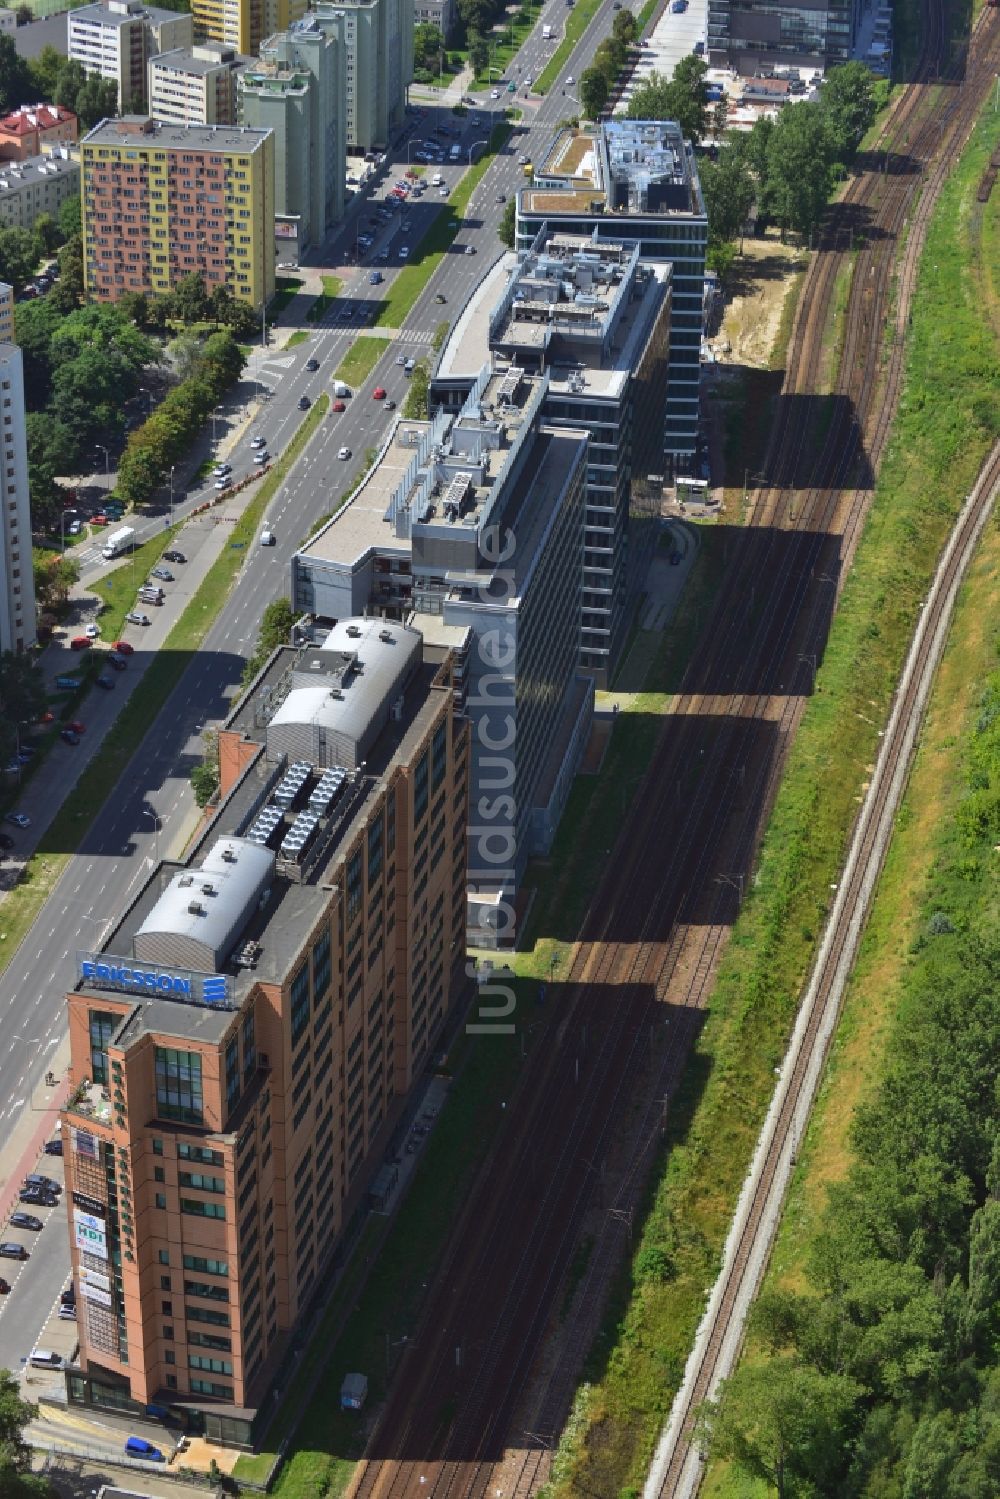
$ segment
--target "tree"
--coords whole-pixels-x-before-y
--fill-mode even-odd
[[[57,305],[67,312],[78,306],[83,299],[84,291],[82,235],[77,233],[61,247],[58,256],[60,279],[49,295],[54,299]]]
[[[838,159],[845,163],[853,158],[865,134],[875,119],[876,109],[872,74],[862,61],[854,61],[834,68],[826,75],[819,98],[819,107],[825,116],[830,133],[836,142]]]
[[[9,282],[17,293],[32,279],[39,262],[38,246],[32,233],[19,227],[0,228],[0,280]],[[0,42],[7,41],[7,37],[0,35]]]
[[[489,61],[489,49],[484,37],[477,32],[473,31],[469,33],[468,51],[469,63],[473,70],[474,74],[479,75],[486,71]]]
[[[46,44],[35,59],[30,59],[28,65],[39,99],[55,99],[60,71],[66,63],[66,57],[50,44]]]
[[[202,276],[197,272],[193,272],[179,279],[173,289],[174,304],[176,316],[185,323],[203,322],[207,317],[209,308],[208,296]]]
[[[415,67],[437,72],[440,58],[445,46],[444,38],[439,28],[432,23],[420,23],[414,27],[414,63]]]
[[[509,248],[513,248],[515,241],[516,211],[516,202],[512,197],[506,204],[498,226],[498,236],[502,243]]]
[[[114,79],[103,79],[96,73],[88,76],[76,93],[75,110],[79,119],[81,133],[89,130],[103,119],[116,117],[119,112],[117,84]]]
[[[631,46],[638,39],[638,26],[635,16],[630,10],[622,9],[614,15],[612,30],[613,37],[625,47]]]
[[[775,123],[767,146],[767,197],[783,235],[790,229],[809,238],[819,224],[826,209],[833,183],[834,145],[823,113],[811,104],[805,102],[785,107]]]
[[[701,59],[691,56],[682,59],[677,65],[672,78],[668,80],[665,75],[653,72],[646,81],[633,95],[629,105],[629,117],[634,119],[673,120],[677,122],[685,139],[697,144],[706,134],[708,122],[707,90],[704,82],[707,67]]]
[[[836,1478],[844,1459],[846,1437],[861,1388],[842,1375],[825,1375],[788,1357],[777,1357],[764,1363],[742,1364],[731,1378],[721,1384],[718,1402],[705,1404],[698,1415],[698,1436],[713,1457],[731,1460],[752,1476],[773,1486],[780,1499],[789,1499],[803,1484],[815,1486],[820,1492],[836,1492]]]
[[[190,779],[198,807],[205,807],[216,793],[220,783],[219,749],[217,732],[209,730],[202,735],[205,748],[203,760],[191,770]]]
[[[704,160],[699,165],[700,178],[708,216],[710,241],[716,243],[733,240],[739,236],[748,217],[755,198],[755,184],[749,169],[745,152],[738,148],[727,147],[719,151],[718,161]]]
[[[60,207],[58,219],[59,229],[65,241],[79,235],[82,229],[80,196],[76,194],[65,199]]]
[[[4,32],[0,37],[0,113],[5,115],[23,104],[33,102],[35,94],[35,83],[30,69],[26,61],[18,52],[12,37]]]
[[[0,656],[0,753],[7,759],[15,745],[17,728],[35,721],[45,709],[46,699],[44,680],[31,655],[3,652]],[[0,1493],[5,1472],[24,1472],[29,1464],[22,1462],[23,1455],[19,1429],[22,1422],[16,1404],[11,1405],[10,1373],[0,1368]],[[30,1458],[31,1449],[23,1448]]]
[[[604,77],[609,92],[614,88],[626,59],[625,49],[611,38],[605,38],[596,49],[592,66]]]
[[[32,231],[34,235],[40,259],[52,255],[61,243],[63,236],[55,219],[48,213],[41,213],[36,219]]]
[[[33,573],[36,602],[41,609],[58,613],[67,600],[71,589],[80,578],[80,568],[76,558],[37,553],[33,565]]]
[[[30,499],[33,521],[36,526],[57,525],[64,498],[63,492],[55,482],[56,478],[68,476],[76,471],[80,447],[66,424],[47,412],[28,412],[25,420]]]
[[[606,103],[609,95],[609,90],[605,75],[596,67],[591,67],[584,70],[579,79],[580,100],[584,115],[593,120],[598,118]]]
[[[17,7],[15,14],[17,27],[29,24],[35,19],[34,12],[29,4],[22,4]]]

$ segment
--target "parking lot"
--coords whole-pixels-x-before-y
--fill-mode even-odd
[[[26,1361],[36,1346],[52,1351],[60,1360],[73,1358],[77,1345],[76,1318],[59,1316],[60,1294],[71,1272],[66,1206],[63,1194],[64,1175],[62,1157],[43,1153],[33,1170],[55,1183],[59,1190],[46,1199],[24,1203],[16,1198],[0,1230],[0,1277],[10,1289],[0,1295],[0,1367],[25,1370],[26,1392],[36,1397],[41,1387],[63,1383],[61,1372],[29,1368]],[[42,1226],[33,1228],[12,1221],[20,1213],[25,1213]],[[13,1258],[13,1250],[19,1250],[26,1258]]]

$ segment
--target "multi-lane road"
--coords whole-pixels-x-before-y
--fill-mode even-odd
[[[0,1124],[8,1133],[22,1110],[39,1095],[43,1075],[65,1030],[65,992],[76,982],[75,952],[93,947],[191,816],[190,768],[202,754],[202,729],[226,716],[266,603],[288,591],[290,557],[317,518],[327,512],[358,472],[366,449],[381,439],[390,418],[370,392],[379,384],[401,405],[408,381],[395,358],[427,355],[434,330],[446,317],[453,319],[503,247],[496,235],[502,204],[524,182],[518,155],[538,157],[568,106],[558,85],[542,100],[507,97],[475,106],[481,114],[513,102],[524,109],[524,132],[515,135],[488,169],[467,210],[455,246],[474,245],[473,257],[456,248],[446,255],[368,380],[354,392],[343,415],[327,416],[272,503],[264,523],[277,534],[274,548],[252,547],[231,596],[126,770],[109,802],[99,811],[34,924],[0,977]],[[273,391],[256,425],[277,457],[303,418],[298,401],[329,389],[333,374],[358,332],[357,321],[340,322],[340,306],[379,299],[402,263],[397,250],[406,242],[415,251],[436,199],[430,186],[422,199],[404,210],[413,222],[404,239],[394,226],[383,286],[371,287],[368,264],[350,269],[340,297],[307,342],[288,352],[263,348],[252,356],[249,374]],[[0,1365],[16,1365],[37,1339],[40,1309],[50,1307],[69,1262],[65,1231],[56,1222],[30,1239],[33,1256],[0,1308]],[[555,45],[540,39],[545,18],[561,32],[568,12],[561,0],[550,0],[508,78],[534,78]],[[567,64],[566,73],[577,78],[612,23],[613,0],[604,1]],[[342,267],[367,203],[357,202],[345,224],[315,258],[321,268]],[[455,124],[451,109],[430,110],[408,130],[410,148],[439,122]],[[253,466],[248,434],[230,460],[237,475]],[[386,179],[387,186],[406,171],[407,146],[404,142]],[[439,168],[452,185],[467,163]],[[202,497],[197,493],[176,506],[178,515]],[[336,456],[343,445],[352,450],[351,462]],[[305,369],[310,357],[320,361],[316,372]],[[132,630],[138,650],[151,648]]]

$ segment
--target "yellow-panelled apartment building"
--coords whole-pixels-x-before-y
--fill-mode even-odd
[[[127,291],[162,295],[192,271],[201,275],[208,289],[227,284],[235,296],[259,308],[273,296],[275,287],[274,197],[274,143],[272,131],[232,126],[171,126],[141,116],[101,121],[81,142],[84,273],[87,296],[112,302]]]
[[[192,13],[196,35],[200,38],[222,42],[247,55],[256,55],[262,41],[278,32],[287,30],[290,24],[304,16],[307,8],[306,0],[192,0]]]

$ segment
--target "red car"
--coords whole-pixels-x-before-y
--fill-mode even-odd
[[[107,526],[109,523],[108,517],[102,513],[99,513],[91,517],[91,524],[100,527]]]
[[[77,651],[89,649],[93,643],[87,636],[79,636],[73,638],[70,642],[70,648]]]
[[[129,642],[121,640],[112,643],[111,650],[125,657],[134,653],[134,648]]]
[[[74,720],[69,722],[66,726],[67,727],[78,734],[82,734],[87,730],[85,725],[82,721]]]
[[[387,394],[385,387],[378,386],[372,391],[373,399],[380,401],[385,399]]]
[[[331,414],[338,413],[343,413],[346,409],[346,403],[342,400],[337,400],[332,403]]]
[[[50,711],[44,711],[36,721],[39,724],[49,724],[54,722],[55,715]]]

